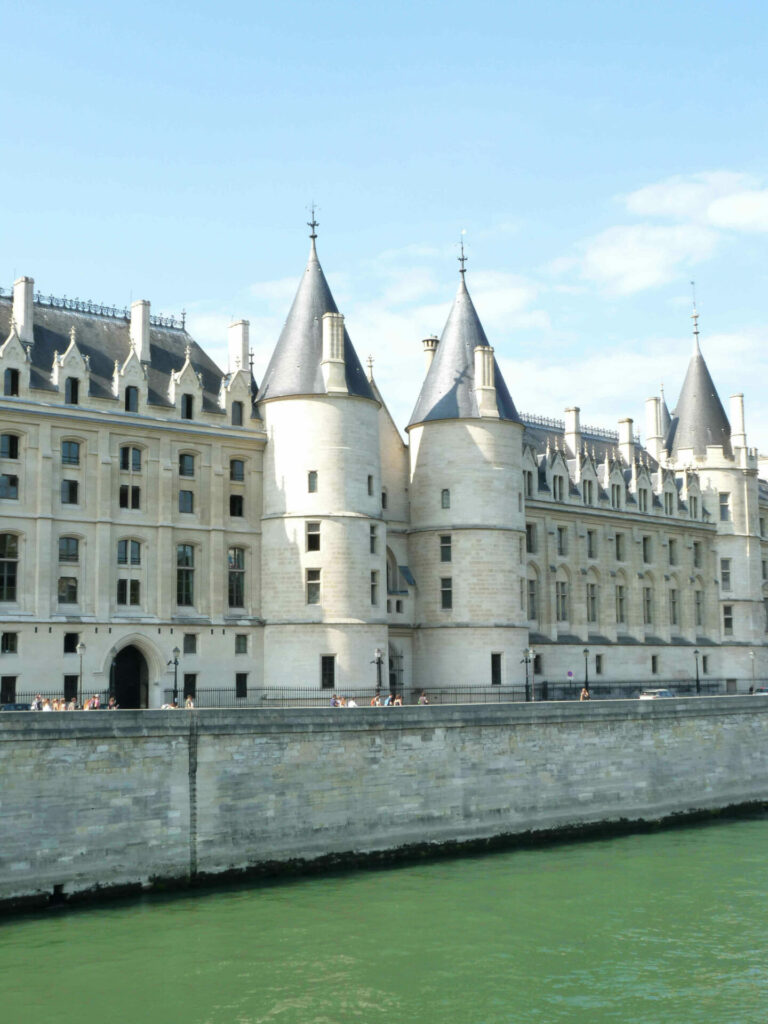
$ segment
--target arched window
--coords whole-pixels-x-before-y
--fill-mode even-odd
[[[441,507],[444,509],[449,509],[451,506],[451,502],[450,489],[444,488],[441,492]]]
[[[123,566],[130,565],[137,566],[141,564],[141,542],[133,539],[120,539],[117,545],[117,560],[118,564]]]
[[[233,481],[240,482],[244,481],[244,461],[241,459],[230,459],[230,480]]]
[[[241,608],[245,606],[245,554],[244,549],[237,547],[231,547],[228,551],[228,607]]]
[[[61,536],[59,539],[59,562],[76,563],[79,561],[79,541],[77,537],[67,536]]]
[[[81,446],[79,442],[70,440],[66,440],[61,442],[61,461],[63,465],[76,466],[80,464],[80,452]]]
[[[0,601],[11,602],[16,601],[18,560],[18,537],[13,534],[0,534]]]

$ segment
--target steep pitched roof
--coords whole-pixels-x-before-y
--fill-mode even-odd
[[[692,449],[695,457],[704,457],[708,445],[722,446],[726,453],[731,454],[731,438],[730,425],[699,347],[697,335],[694,349],[666,440],[665,447],[671,456],[682,450]]]
[[[111,388],[115,360],[122,366],[131,352],[129,319],[72,310],[34,302],[34,342],[30,350],[30,384],[32,388],[47,391],[56,391],[51,379],[54,352],[62,353],[69,347],[71,326],[76,326],[77,349],[89,360],[89,395],[96,398],[116,400]],[[170,374],[181,369],[185,362],[187,345],[190,350],[190,361],[195,372],[201,374],[203,383],[203,409],[208,412],[225,414],[217,402],[222,376],[221,371],[184,329],[152,326],[150,330],[150,361],[147,367],[148,404],[168,408],[172,407],[168,394]],[[4,340],[10,329],[12,308],[10,300],[2,298],[0,302],[0,338]]]
[[[474,386],[474,350],[476,346],[490,346],[469,293],[462,273],[457,294],[409,423],[409,427],[420,422],[459,418],[480,418]],[[494,379],[499,416],[503,419],[520,422],[519,416],[497,363],[494,358]]]
[[[321,369],[322,351],[322,317],[327,312],[339,312],[318,259],[313,237],[308,262],[289,313],[263,378],[257,397],[258,401],[285,396],[327,393]],[[345,327],[344,346],[346,381],[349,394],[374,399],[373,393]]]

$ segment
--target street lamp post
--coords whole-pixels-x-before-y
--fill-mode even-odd
[[[76,651],[79,656],[79,694],[78,705],[82,708],[83,704],[82,699],[83,677],[83,656],[86,650],[86,645],[81,641],[79,641],[76,647]]]
[[[376,648],[374,654],[374,662],[376,666],[377,680],[377,690],[381,691],[382,685],[382,668],[384,652],[380,648]]]
[[[695,663],[695,672],[696,694],[700,696],[701,689],[700,685],[699,666],[699,657],[700,653],[698,649],[695,649],[693,653],[694,653]]]
[[[174,647],[173,652],[174,680],[173,697],[173,701],[178,707],[178,670],[180,650],[178,647]]]
[[[755,684],[755,654],[754,650],[750,650],[751,673],[752,687],[752,692],[754,692]]]
[[[589,692],[589,655],[590,653],[588,648],[583,648],[583,654],[585,662],[584,687]]]
[[[529,648],[527,653],[530,659],[531,667],[531,701],[535,703],[535,651],[533,648]]]
[[[522,661],[525,666],[525,699],[528,703],[531,699],[529,676],[529,665],[531,662],[531,648],[526,648],[523,652],[523,657]]]

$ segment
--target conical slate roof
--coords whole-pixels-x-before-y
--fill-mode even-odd
[[[705,457],[707,446],[722,446],[727,453],[731,453],[731,438],[730,425],[703,357],[696,336],[694,350],[667,436],[665,447],[671,456],[682,450],[692,449],[695,457]]]
[[[318,259],[313,237],[308,262],[293,303],[264,376],[257,397],[257,401],[279,397],[327,393],[321,368],[322,352],[322,316],[329,311],[337,314],[338,310]],[[345,328],[344,337],[344,351],[347,387],[350,395],[374,399],[373,392]]]
[[[408,426],[427,421],[461,418],[480,418],[474,386],[474,350],[476,346],[489,346],[488,340],[466,286],[463,272],[458,291]],[[521,422],[498,365],[494,358],[494,379],[499,416],[503,419]]]

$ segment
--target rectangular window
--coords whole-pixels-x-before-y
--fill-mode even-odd
[[[766,522],[764,517],[759,517],[759,532],[761,537],[765,537],[765,522]]]
[[[187,453],[183,453],[179,455],[179,475],[185,477],[194,477],[195,473],[195,455]]]
[[[624,585],[617,585],[615,589],[616,620],[617,624],[626,624],[626,589]]]
[[[498,686],[502,684],[502,653],[491,653],[491,685]]]
[[[704,675],[708,674],[709,670],[709,655],[702,655],[702,671]]]
[[[10,434],[2,434],[0,437],[0,458],[10,459],[14,460],[18,459],[19,446],[18,445],[18,436]]]
[[[247,699],[248,681],[248,673],[242,672],[238,672],[235,676],[235,688],[236,692],[235,695],[236,699]]]
[[[583,480],[582,485],[583,501],[585,505],[593,505],[593,480]]]
[[[450,489],[442,489],[441,494],[441,507],[444,509],[450,509]]]
[[[643,587],[643,621],[644,625],[651,625],[653,621],[653,602],[652,587]]]
[[[768,562],[764,558],[761,563],[762,569],[762,581],[768,580]]]
[[[120,485],[119,492],[119,507],[126,509],[140,509],[140,487],[128,485]]]
[[[7,369],[4,374],[4,395],[10,397],[19,397],[20,376],[18,369]]]
[[[75,653],[79,642],[79,633],[73,632],[64,633],[63,642],[63,653]]]
[[[231,517],[240,518],[244,516],[244,497],[240,494],[230,494],[229,506],[230,510],[229,513]]]
[[[236,546],[228,549],[228,602],[230,608],[245,608],[245,550]]]
[[[669,592],[669,603],[670,625],[675,626],[679,625],[679,616],[678,593],[677,589],[672,588]]]
[[[79,382],[77,378],[67,377],[65,383],[65,404],[72,405],[79,405]]]
[[[235,634],[235,655],[248,654],[248,636],[245,634]]]
[[[16,687],[17,677],[3,675],[0,679],[0,704],[5,704],[16,703]]]
[[[620,484],[615,483],[611,485],[611,506],[615,509],[621,509],[621,498],[622,488]]]
[[[65,480],[61,480],[61,500],[62,504],[78,504],[78,482],[73,480]]]
[[[669,539],[668,546],[668,551],[669,565],[674,566],[678,564],[678,551],[677,540],[673,539]]]
[[[178,544],[177,549],[177,605],[182,606],[194,606],[194,547],[190,544]]]
[[[179,513],[192,514],[194,511],[194,493],[189,490],[179,490]]]
[[[367,483],[368,495],[372,496],[374,492],[374,480],[372,475],[368,475],[367,479]]]
[[[537,549],[537,533],[536,524],[530,523],[526,523],[526,549],[527,553],[536,553]]]
[[[306,604],[320,604],[321,569],[306,569]]]
[[[122,446],[119,451],[120,465],[121,471],[126,471],[141,472],[142,453],[140,448],[131,446]]]
[[[382,490],[381,495],[381,504],[382,510],[387,510],[388,506],[388,495],[386,490]]]
[[[137,386],[127,386],[125,390],[124,403],[124,408],[126,412],[138,412],[138,401],[139,395]]]
[[[658,674],[659,660],[657,655],[651,655],[651,671],[654,675]]]
[[[318,475],[317,471],[308,471],[308,493],[316,493],[318,489]]]
[[[440,561],[444,563],[449,563],[452,559],[452,540],[451,535],[440,535]]]
[[[652,561],[652,538],[646,535],[642,537],[642,552],[643,560],[646,564]]]
[[[721,589],[726,592],[731,590],[731,558],[720,558],[720,575]]]
[[[648,492],[646,488],[640,488],[638,491],[638,505],[639,511],[644,513],[648,511]]]
[[[529,620],[535,620],[538,618],[537,611],[537,582],[534,578],[527,580],[527,616]]]
[[[80,462],[80,443],[73,441],[63,441],[61,447],[61,461],[63,465],[72,465],[77,466]]]
[[[451,576],[446,578],[441,578],[441,608],[444,610],[448,610],[452,609],[452,580]]]
[[[230,481],[240,482],[244,481],[244,461],[240,459],[232,459],[230,462]]]
[[[557,526],[557,553],[559,556],[563,556],[567,555],[567,528],[563,526]]]
[[[139,541],[133,540],[119,540],[117,547],[117,559],[118,565],[125,565],[129,564],[129,559],[131,565],[141,565],[141,545]]]
[[[702,559],[701,556],[701,541],[693,541],[693,562],[694,568],[701,568]]]
[[[734,622],[733,605],[727,604],[729,605],[723,605],[723,629],[724,635],[732,636],[734,631],[733,626]]]
[[[192,395],[188,394],[183,394],[181,397],[181,418],[188,420],[193,419],[194,409],[194,399]]]
[[[598,589],[596,583],[588,583],[586,586],[586,599],[587,623],[596,623],[598,620]]]
[[[566,581],[556,581],[556,621],[560,622],[564,622],[568,621],[568,590]]]
[[[379,575],[378,571],[371,571],[370,576],[370,585],[371,605],[377,605],[378,603],[379,584],[378,581]]]
[[[78,599],[78,582],[76,578],[72,577],[60,577],[58,581],[58,600],[59,604],[76,604]]]
[[[730,492],[719,492],[719,518],[721,522],[726,522],[731,520],[730,497]]]
[[[197,673],[184,673],[183,678],[183,696],[185,700],[187,697],[196,698],[196,689]]]
[[[70,701],[77,699],[78,693],[79,676],[76,674],[65,674],[63,678],[63,687],[65,700]]]
[[[370,554],[377,554],[377,527],[374,525],[370,525]]]
[[[597,534],[595,530],[587,530],[587,556],[589,559],[593,559],[597,558]]]
[[[617,533],[615,537],[615,546],[616,560],[622,562],[625,558],[625,539],[624,534]]]
[[[197,654],[197,634],[185,633],[183,637],[183,654]]]
[[[121,578],[117,580],[117,605],[124,606],[128,605],[137,606],[140,604],[140,581]]]
[[[527,497],[533,497],[533,472],[528,470],[523,472],[525,495]]]
[[[240,401],[235,401],[232,403],[231,414],[231,421],[233,426],[242,426],[243,422],[243,403]]]
[[[308,522],[306,525],[306,551],[320,551],[320,522]]]
[[[703,592],[697,589],[694,593],[695,626],[700,627],[703,625]]]
[[[595,654],[595,671],[596,675],[602,675],[604,666],[604,656],[601,654]]]
[[[12,602],[16,600],[16,591],[18,556],[18,538],[11,534],[0,535],[0,601]]]
[[[79,542],[76,537],[59,537],[59,563],[64,562],[77,563],[79,560]]]
[[[675,505],[674,496],[673,492],[664,491],[664,499],[665,515],[674,515],[674,503]]]
[[[13,499],[18,499],[18,478],[16,475],[4,474],[0,474],[0,498]]]
[[[321,687],[324,689],[335,689],[335,655],[323,655],[321,658]]]
[[[0,653],[5,654],[18,653],[18,634],[15,632],[3,632],[0,638]]]

